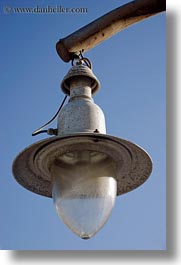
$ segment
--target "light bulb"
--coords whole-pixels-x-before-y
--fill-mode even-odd
[[[110,215],[114,205],[117,192],[117,183],[114,177],[115,173],[115,169],[114,162],[106,155],[102,153],[93,151],[75,151],[71,152],[68,152],[57,159],[51,169],[51,173],[53,178],[53,185],[52,194],[57,213],[64,223],[66,225],[77,235],[83,239],[88,239],[95,235],[103,226],[106,222]]]

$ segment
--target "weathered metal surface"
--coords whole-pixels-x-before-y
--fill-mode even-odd
[[[87,150],[105,153],[108,156],[116,162],[116,176],[114,176],[117,181],[117,196],[128,192],[138,187],[146,181],[151,173],[152,169],[152,161],[146,152],[138,146],[132,143],[122,139],[107,135],[95,133],[84,133],[86,134],[69,135],[62,137],[58,136],[43,140],[32,145],[27,148],[18,155],[13,164],[13,173],[17,182],[27,189],[38,194],[49,197],[52,197],[52,179],[50,171],[51,167],[55,160],[63,154],[67,152],[83,150]]]
[[[79,76],[79,77],[82,76],[88,77],[92,80],[91,85],[92,94],[94,94],[98,90],[100,86],[100,82],[99,81],[90,68],[85,65],[81,64],[77,64],[79,65],[72,66],[71,68],[63,79],[61,83],[61,87],[63,92],[68,95],[70,95],[70,82],[72,79],[73,78]]]
[[[133,1],[120,7],[115,9],[99,18],[87,25],[76,31],[70,35],[62,39],[57,42],[56,47],[58,53],[60,57],[63,61],[68,62],[73,58],[75,54],[79,53],[80,51],[84,52],[89,50],[115,34],[133,24],[141,21],[149,17],[157,14],[166,10],[166,0],[136,0],[138,1]]]
[[[99,86],[99,82],[95,75],[94,75],[89,67],[82,65],[73,66],[63,80],[61,85],[63,90],[65,94],[70,94],[70,99],[67,105],[65,105],[58,115],[58,135],[63,135],[77,133],[92,133],[96,131],[100,133],[106,133],[106,129],[104,113],[99,106],[95,104],[92,98],[92,93],[95,93]]]

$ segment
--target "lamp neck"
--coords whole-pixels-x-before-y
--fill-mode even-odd
[[[70,98],[68,104],[63,107],[58,116],[58,123],[57,127],[59,136],[71,134],[88,133],[102,133],[102,134],[106,133],[105,119],[103,112],[100,107],[95,104],[92,98],[92,94],[98,89],[98,83],[97,79],[87,76],[87,72],[88,66],[86,71],[81,70],[77,67],[73,66],[71,70],[72,72],[74,69],[74,73],[70,75],[70,73],[68,78],[64,78],[63,84],[62,86],[64,93],[69,94]],[[86,68],[84,67],[80,65],[79,68]]]
[[[93,102],[92,95],[91,83],[92,81],[89,77],[83,76],[79,76],[72,78],[72,80],[70,82],[70,102],[76,100],[85,100],[83,99],[89,100]]]

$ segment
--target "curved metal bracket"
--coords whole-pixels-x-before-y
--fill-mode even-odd
[[[62,39],[57,42],[56,47],[57,52],[60,57],[64,62],[68,62],[81,52],[89,50],[120,31],[135,23],[157,14],[166,10],[166,0],[136,0],[119,7],[104,15],[87,25],[76,31],[70,35]]]

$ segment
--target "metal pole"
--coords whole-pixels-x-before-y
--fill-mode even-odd
[[[166,10],[166,0],[136,0],[117,8],[97,19],[68,36],[64,38],[59,40],[56,45],[57,52],[62,60],[68,63],[74,56],[80,52],[84,52],[89,50],[100,43],[109,38],[120,31],[135,23]]]

